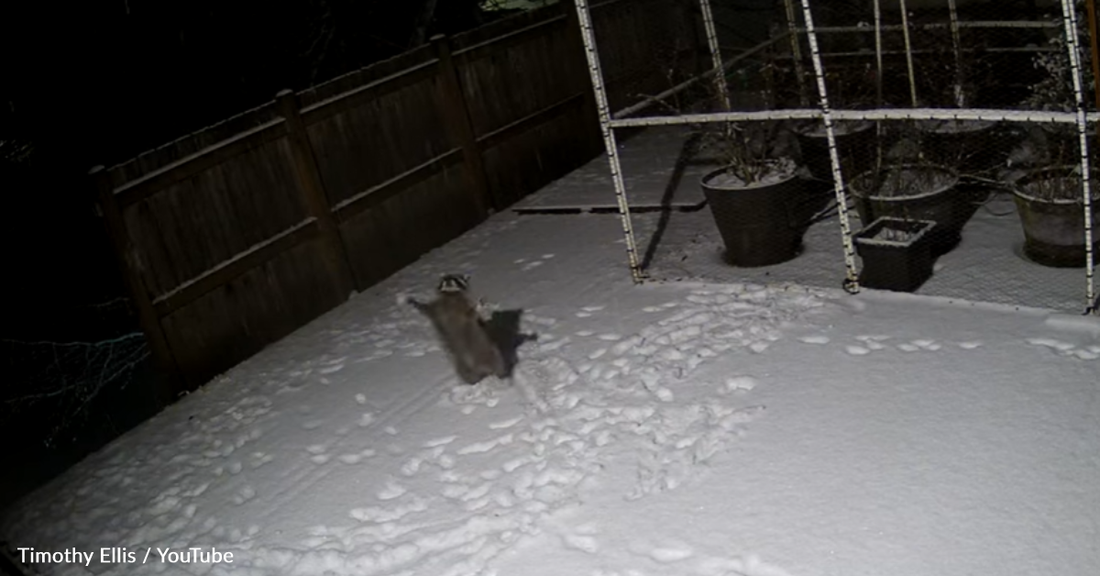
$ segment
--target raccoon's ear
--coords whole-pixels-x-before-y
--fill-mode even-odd
[[[469,274],[464,274],[459,275],[461,279],[465,284],[469,284],[470,278],[471,278]]]

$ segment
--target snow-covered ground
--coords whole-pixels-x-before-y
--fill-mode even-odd
[[[617,576],[1051,574],[1100,574],[1100,323],[1086,318],[893,294],[738,284],[630,284],[618,218],[614,215],[526,216],[504,213],[253,357],[121,438],[20,502],[0,519],[0,538],[38,552],[94,552],[92,565],[38,564],[55,574],[240,574]],[[523,328],[540,339],[523,345],[515,383],[487,380],[473,387],[458,384],[423,317],[397,301],[403,293],[429,294],[440,273],[471,272],[475,291],[506,309],[524,309]],[[158,549],[232,552],[232,563],[163,563]],[[98,553],[117,546],[115,559],[133,562],[100,564]]]

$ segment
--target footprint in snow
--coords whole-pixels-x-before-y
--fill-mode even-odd
[[[978,341],[968,341],[966,342],[959,342],[958,345],[961,349],[970,350],[978,348],[983,344]]]
[[[350,465],[354,465],[359,463],[363,458],[361,454],[343,454],[338,457],[339,461],[345,464]]]
[[[596,554],[599,550],[599,545],[597,539],[590,535],[578,534],[563,534],[561,538],[563,545],[568,548],[584,552],[590,554]]]
[[[274,456],[273,455],[261,452],[254,452],[252,455],[252,461],[250,465],[251,469],[257,469],[274,460]]]
[[[827,336],[821,335],[813,335],[809,336],[806,336],[799,339],[801,342],[809,344],[820,345],[828,344],[830,340]]]
[[[726,380],[724,387],[725,392],[747,392],[755,388],[759,382],[756,378],[749,376],[738,376]]]
[[[344,368],[344,363],[340,362],[332,365],[320,368],[318,371],[320,374],[325,375],[337,372]]]
[[[1070,355],[1074,356],[1082,360],[1095,360],[1100,358],[1100,352],[1095,352],[1090,350],[1082,349],[1076,349],[1072,351],[1071,350]]]
[[[457,439],[457,436],[453,435],[450,435],[429,440],[423,443],[421,447],[428,448],[434,448],[447,445]]]
[[[694,556],[694,550],[689,546],[683,543],[672,541],[658,544],[637,543],[631,547],[631,551],[638,555],[648,557],[657,562],[664,564],[668,564],[682,561],[690,558]]]
[[[1073,349],[1075,346],[1070,343],[1050,338],[1030,338],[1025,341],[1032,345],[1041,346],[1051,348],[1060,352],[1066,352]]]
[[[890,339],[890,336],[880,335],[860,335],[855,337],[855,339],[864,342],[877,342],[884,341]]]
[[[848,345],[845,349],[848,354],[856,356],[860,356],[864,355],[869,354],[871,350],[862,346],[854,345]]]
[[[241,505],[253,499],[257,494],[254,488],[248,485],[245,485],[233,496],[232,500],[237,505]]]
[[[922,349],[933,351],[939,350],[942,346],[938,343],[933,340],[929,339],[919,339],[911,341],[911,345],[912,344]]]
[[[366,459],[371,458],[376,455],[376,451],[372,449],[365,449],[357,453],[342,454],[338,459],[345,464],[352,465],[357,464]]]
[[[523,416],[518,416],[513,418],[501,421],[495,422],[489,424],[489,428],[495,430],[500,429],[504,429],[509,428],[523,421],[525,417]]]
[[[376,495],[379,500],[392,500],[400,497],[406,493],[407,489],[391,480],[386,482],[386,487],[379,491],[378,491]]]

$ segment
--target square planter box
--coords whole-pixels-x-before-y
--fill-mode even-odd
[[[924,220],[907,220],[891,217],[880,217],[853,236],[856,249],[864,262],[860,275],[860,283],[866,287],[904,292],[913,292],[931,276],[933,263],[931,231],[936,227],[936,222]]]

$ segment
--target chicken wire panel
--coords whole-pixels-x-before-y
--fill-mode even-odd
[[[945,297],[1080,312],[1086,305],[1084,211],[1075,124],[941,120],[875,121],[851,120],[837,124],[836,143],[846,180],[845,199],[849,213],[861,286]],[[845,278],[844,252],[826,145],[784,123],[771,123],[768,138],[786,142],[796,171],[788,181],[772,178],[753,189],[732,192],[738,199],[722,198],[724,182],[702,178],[698,183],[708,197],[708,206],[698,211],[635,215],[642,266],[652,280],[752,281],[840,288]],[[677,165],[716,164],[703,147],[674,161]],[[1095,219],[1100,199],[1094,182],[1092,211]],[[1100,248],[1094,234],[1094,262]],[[764,129],[769,123],[751,123]]]
[[[1073,78],[1059,10],[1032,11],[1027,3],[1003,3],[911,1],[903,13],[900,2],[816,3],[811,8],[818,39],[814,63],[801,2],[680,2],[672,0],[622,0],[604,3],[593,25],[608,85],[610,122],[622,136],[645,125],[681,125],[685,136],[677,157],[654,159],[649,165],[669,164],[672,179],[703,170],[698,183],[708,201],[705,210],[644,216],[639,224],[641,263],[650,278],[720,277],[837,286],[854,267],[866,285],[976,300],[1080,310],[1095,293],[1092,280],[1082,270],[1088,246],[1078,239],[1086,223],[1083,185],[1072,168],[1081,163]],[[1058,195],[1059,229],[1024,233],[1037,212],[1027,192]],[[870,265],[888,247],[911,237],[930,254],[916,264]],[[1079,54],[1087,109],[1094,102],[1084,3],[1078,3]],[[834,174],[820,109],[819,72],[829,99],[840,170]],[[714,189],[739,181],[750,189],[732,204]],[[840,225],[837,183],[851,215],[850,227]],[[756,113],[750,119],[721,116],[726,111]],[[850,269],[852,239],[861,250]],[[764,24],[747,25],[746,9]],[[1066,249],[1066,236],[1079,244]],[[755,38],[745,30],[767,31]],[[631,44],[620,41],[627,28]],[[630,44],[648,48],[632,53]]]
[[[859,2],[811,2],[830,103],[834,109],[909,107],[1075,110],[1058,4],[1032,9],[1028,2],[959,2],[953,11],[948,0],[909,0],[903,13],[900,0],[870,0]],[[800,0],[610,0],[589,5],[612,117],[617,119],[671,116],[725,110],[726,94],[732,110],[773,110],[815,107],[819,100]],[[1091,55],[1084,42],[1079,48],[1086,77],[1091,75]],[[1079,2],[1078,29],[1084,39],[1088,34],[1083,2]],[[1093,108],[1090,78],[1086,78],[1086,102]],[[717,75],[712,62],[716,54],[724,64]]]
[[[837,109],[862,109],[880,107],[910,107],[1074,110],[1074,104],[1059,10],[1044,12],[1032,10],[1024,3],[958,2],[955,11],[947,0],[919,2],[910,0],[904,13],[898,0],[880,0],[877,15],[872,2],[863,2],[863,9],[831,10],[813,7],[831,106]],[[776,92],[773,98],[778,107],[798,107],[804,100],[804,87],[813,85],[797,75],[813,75],[804,22],[797,16],[793,27],[799,42],[788,41],[787,51],[777,56],[773,64]],[[1034,92],[1034,84],[1049,76],[1058,76],[1056,90]],[[1078,22],[1082,35],[1087,37],[1087,24],[1083,18]],[[1088,68],[1087,52],[1082,45],[1082,55]]]

